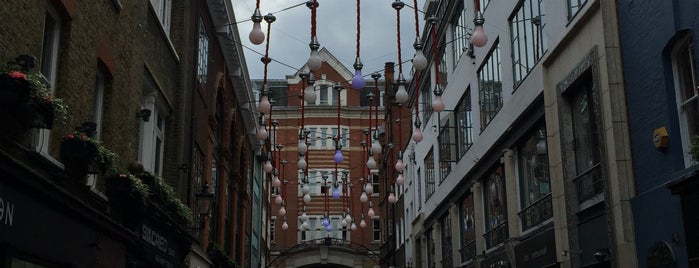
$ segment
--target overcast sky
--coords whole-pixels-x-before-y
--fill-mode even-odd
[[[282,79],[291,74],[306,63],[310,52],[308,44],[310,40],[310,10],[304,5],[292,8],[291,7],[306,2],[299,0],[260,0],[260,8],[262,15],[273,13],[277,20],[272,24],[269,57],[276,61],[268,65],[268,79]],[[386,61],[398,62],[396,30],[396,12],[391,6],[392,0],[361,0],[360,57],[364,65],[363,71],[364,75],[377,71],[381,71]],[[319,43],[328,50],[352,72],[356,53],[356,0],[318,0],[319,6],[317,10],[317,35]],[[249,19],[253,12],[256,4],[256,0],[232,0],[238,28],[244,45],[264,55],[265,43],[253,46],[247,37],[252,28],[252,23]],[[406,5],[400,12],[402,61],[412,59],[414,52],[412,45],[415,39],[415,22],[413,10],[413,0],[403,0]],[[244,49],[251,79],[262,79],[264,66],[260,60],[262,56],[248,49]],[[403,64],[403,73],[407,77],[412,65],[408,62]],[[424,24],[423,14],[419,12],[419,25],[421,31]],[[425,0],[418,0],[418,8],[422,10]],[[267,23],[263,21],[262,31],[267,32]],[[282,64],[293,66],[292,68]]]

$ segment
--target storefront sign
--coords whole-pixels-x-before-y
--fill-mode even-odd
[[[6,199],[5,200],[1,194],[0,196],[0,225],[3,225],[11,227],[13,226],[15,211],[15,204],[10,201],[11,200]]]
[[[555,234],[553,229],[550,229],[534,236],[515,246],[516,257],[515,258],[517,267],[545,267],[556,264]]]
[[[151,228],[145,224],[142,224],[142,230],[141,237],[144,241],[153,246],[162,252],[174,258],[176,254],[174,248],[168,247],[168,242],[167,238]]]

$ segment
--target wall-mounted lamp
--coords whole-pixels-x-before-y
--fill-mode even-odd
[[[150,109],[142,109],[142,110],[136,113],[136,118],[142,118],[143,122],[149,122],[150,117],[152,112]]]
[[[200,192],[195,194],[197,210],[200,218],[199,225],[191,229],[201,230],[204,226],[204,217],[209,217],[210,213],[212,202],[214,198],[214,194],[209,191],[209,187],[208,183],[204,183],[201,188]]]

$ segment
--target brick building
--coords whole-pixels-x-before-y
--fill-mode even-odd
[[[31,88],[35,93],[44,84],[53,97],[51,102],[33,93],[15,100],[3,99],[4,103],[16,103],[3,108],[2,127],[0,197],[3,203],[2,216],[4,224],[0,226],[0,267],[21,267],[25,265],[87,267],[198,267],[258,264],[260,248],[253,254],[252,199],[252,181],[255,165],[252,146],[255,126],[254,107],[250,106],[250,83],[240,45],[234,41],[238,36],[231,5],[225,1],[117,0],[90,2],[67,0],[36,0],[22,2],[2,3],[0,15],[4,27],[0,28],[0,58],[2,62],[16,61],[1,70],[27,73],[26,78],[2,72],[2,91]],[[205,211],[198,209],[205,186],[214,197],[212,209]],[[56,107],[60,98],[68,108],[65,119]],[[52,110],[55,120],[46,119],[44,109]],[[26,85],[23,80],[40,82]],[[91,155],[84,162],[79,156]],[[35,67],[28,64],[34,56]],[[119,158],[112,160],[110,151]]]
[[[313,73],[313,87],[317,96],[315,102],[302,104],[301,96],[309,85],[303,70],[288,76],[283,80],[268,80],[267,87],[273,104],[271,114],[266,117],[267,122],[276,122],[276,126],[270,125],[272,130],[267,145],[273,149],[267,159],[273,160],[279,170],[278,175],[283,187],[271,187],[271,200],[275,200],[277,195],[283,196],[286,215],[279,215],[280,205],[270,200],[270,217],[271,266],[276,267],[296,267],[306,265],[328,264],[351,267],[373,267],[379,263],[378,251],[382,241],[384,212],[379,206],[385,190],[380,184],[384,180],[379,178],[378,168],[369,171],[366,167],[367,150],[371,145],[371,133],[364,131],[369,128],[370,103],[367,97],[368,92],[373,90],[376,83],[379,94],[378,116],[383,123],[384,111],[383,96],[384,88],[382,79],[375,83],[371,78],[367,78],[367,86],[362,90],[352,89],[349,82],[354,74],[345,67],[326,49],[322,48],[319,52],[323,60],[322,67]],[[376,212],[374,217],[368,217],[368,203],[359,202],[362,191],[360,179],[364,182],[371,176],[375,191],[368,199]],[[304,129],[308,151],[304,158],[307,162],[308,173],[298,169],[299,154],[297,146]],[[357,230],[351,231],[351,223],[345,226],[341,224],[348,208]],[[345,160],[336,166],[334,159],[338,143]],[[327,210],[329,212],[330,232],[321,224]],[[303,185],[309,186],[310,202],[304,202]],[[340,198],[334,199],[331,194],[337,188]],[[256,89],[262,89],[262,81],[256,81]],[[308,216],[305,229],[302,214]],[[366,226],[359,227],[363,216]],[[380,163],[380,157],[376,154],[376,161]],[[288,228],[283,230],[285,220]],[[268,176],[267,182],[273,178]],[[326,195],[328,201],[326,210]]]

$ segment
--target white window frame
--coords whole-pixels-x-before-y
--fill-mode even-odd
[[[163,164],[165,136],[165,127],[166,117],[164,112],[157,105],[155,96],[150,95],[145,97],[142,108],[151,110],[150,120],[147,122],[141,122],[141,145],[139,149],[139,160],[143,165],[145,169],[152,172],[158,170],[161,174],[163,169]],[[161,140],[161,147],[156,151],[157,139]]]
[[[49,1],[45,1],[46,10],[44,24],[42,45],[41,74],[44,78],[50,93],[52,95],[55,91],[57,81],[58,59],[58,52],[60,48],[61,26],[62,20],[54,6]],[[38,129],[34,131],[33,139],[34,143],[34,150],[44,155],[48,156],[49,139],[50,135],[50,130],[46,129]],[[55,24],[47,25],[47,19],[52,19]]]
[[[688,122],[690,118],[687,113],[683,111],[683,106],[689,106],[691,102],[699,102],[699,83],[697,75],[696,56],[694,53],[695,46],[692,35],[687,35],[679,40],[674,47],[672,53],[672,63],[675,86],[677,109],[682,143],[686,146],[682,146],[685,165],[685,167],[688,167],[695,163],[690,154],[690,147],[692,136],[690,126]],[[694,95],[686,98],[683,97],[684,90],[680,87],[683,85],[683,79],[687,79],[687,77],[680,77],[680,68],[678,59],[688,57],[690,62],[691,62],[692,84],[694,88]],[[699,117],[695,118],[696,124],[699,124]],[[699,135],[699,133],[694,133],[694,135]]]
[[[172,0],[150,0],[151,6],[161,24],[166,35],[169,36],[171,20],[171,16]]]

